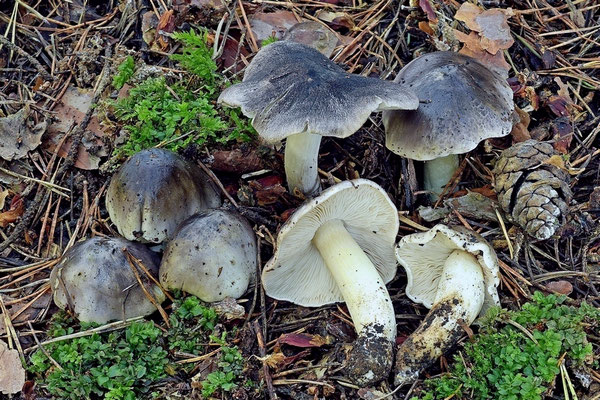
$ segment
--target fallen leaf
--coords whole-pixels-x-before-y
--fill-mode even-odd
[[[12,198],[10,209],[7,211],[0,213],[0,227],[4,228],[10,223],[14,222],[24,213],[25,209],[23,198],[17,195]]]
[[[7,190],[4,190],[0,191],[0,210],[4,209],[6,197],[9,195],[9,191]]]
[[[279,10],[271,13],[258,12],[254,13],[249,19],[250,26],[255,38],[259,43],[268,38],[274,36],[278,39],[282,39],[285,32],[298,22],[294,13],[284,10]]]
[[[476,32],[472,32],[468,35],[455,29],[453,32],[457,40],[463,43],[463,48],[458,52],[460,53],[474,58],[492,70],[504,76],[505,76],[510,69],[510,65],[505,60],[503,52],[499,52],[495,54],[491,54],[482,47],[480,37]]]
[[[473,31],[470,35],[460,34],[455,29],[455,37],[466,45],[460,52],[472,56],[487,65],[495,69],[502,68],[505,72],[509,70],[509,66],[504,59],[503,51],[511,47],[514,42],[508,24],[508,18],[514,14],[512,9],[494,9],[482,10],[472,3],[464,2],[455,14],[455,19],[464,22],[467,27]],[[476,32],[475,36],[472,35]]]
[[[264,357],[257,357],[262,361],[266,363],[271,369],[277,370],[284,361],[285,361],[286,357],[281,351],[270,354],[269,354],[263,358]]]
[[[431,27],[430,24],[424,21],[420,21],[418,24],[419,29],[424,32],[430,36],[434,36],[435,32],[434,31]]]
[[[17,323],[27,321],[32,321],[39,317],[42,312],[46,309],[52,300],[52,294],[49,290],[39,297],[30,305],[24,311],[20,312],[22,308],[28,302],[20,302],[12,304],[7,309],[13,323]],[[0,334],[5,333],[4,318],[3,314],[0,312]],[[15,299],[4,295],[3,298],[5,302],[7,302]],[[20,313],[15,318],[15,316],[19,311]]]
[[[243,151],[240,149],[234,149],[232,150],[218,150],[212,153],[213,160],[210,167],[214,170],[238,174],[242,174],[259,170],[263,168],[263,164],[261,159],[254,148],[247,151]]]
[[[284,35],[283,40],[290,40],[294,42],[303,44],[314,48],[318,50],[327,57],[330,57],[340,41],[335,33],[328,27],[322,23],[314,21],[307,21],[298,23],[291,27]]]
[[[44,148],[52,153],[61,140],[63,134],[67,133],[73,124],[79,124],[91,106],[93,95],[91,91],[87,90],[81,90],[74,87],[69,87],[63,96],[60,103],[56,106],[54,110],[57,114],[56,121],[52,123],[48,126],[48,136],[44,144]],[[104,136],[104,132],[95,113],[92,116],[82,139],[82,144],[79,149],[75,165],[78,168],[86,170],[93,170],[98,169],[101,157],[109,156],[102,139]],[[63,158],[67,156],[71,146],[71,140],[67,140],[59,150],[58,155]]]
[[[426,13],[429,20],[429,21],[433,22],[437,22],[437,16],[434,9],[429,0],[419,0],[419,7]]]
[[[142,38],[147,45],[151,47],[154,45],[157,30],[156,28],[158,24],[158,19],[153,11],[146,11],[142,16],[141,26]]]
[[[244,47],[240,47],[239,41],[228,36],[225,43],[222,54],[218,59],[221,64],[223,68],[229,68],[236,64],[238,65],[239,69],[243,68],[243,61],[241,60],[242,56],[247,58],[251,53]]]
[[[167,39],[163,36],[162,32],[168,33],[172,33],[175,28],[175,19],[173,14],[173,10],[169,10],[162,14],[160,18],[156,29],[159,43],[162,49],[165,50],[169,44]]]
[[[550,127],[553,137],[553,148],[562,154],[566,154],[569,152],[569,148],[572,141],[574,132],[572,122],[566,117],[556,118],[550,125]]]
[[[4,341],[0,340],[0,392],[7,394],[15,394],[21,391],[25,382],[25,371],[20,361],[19,354],[16,350],[8,349],[7,345]]]
[[[512,138],[514,143],[518,143],[527,140],[531,139],[528,129],[531,119],[528,113],[524,111],[517,106],[515,106],[515,112],[519,121],[513,126],[511,133]]]
[[[305,348],[320,347],[324,345],[330,344],[330,340],[326,337],[320,335],[304,334],[300,334],[290,333],[288,334],[283,334],[277,339],[279,344],[287,344],[296,347]]]
[[[39,146],[41,142],[41,137],[46,130],[47,124],[45,120],[33,126],[33,121],[29,120],[30,110],[29,106],[25,105],[19,112],[0,118],[0,157],[8,161],[25,157],[29,151],[33,150]]]
[[[321,10],[315,14],[317,18],[332,25],[334,29],[337,27],[343,27],[348,29],[352,29],[355,27],[355,23],[353,19],[349,14],[342,12],[334,12],[323,10]]]
[[[573,285],[569,282],[564,280],[560,280],[558,281],[554,281],[550,282],[545,285],[550,291],[556,292],[564,295],[568,295],[572,293],[573,291]]]
[[[262,206],[275,203],[287,190],[283,187],[281,177],[277,176],[271,176],[263,178],[257,180],[253,180],[248,183],[249,187],[254,191],[254,195],[257,201],[258,205]]]

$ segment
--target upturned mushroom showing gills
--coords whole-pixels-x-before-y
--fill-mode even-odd
[[[160,267],[160,280],[163,287],[182,290],[192,294],[206,302],[214,302],[222,300],[227,297],[238,298],[244,294],[256,272],[257,252],[255,233],[247,221],[237,213],[221,210],[209,210],[193,216],[183,222],[167,245]]]
[[[394,81],[414,91],[422,102],[416,111],[384,111],[383,118],[386,134],[386,147],[396,154],[414,160],[425,161],[424,170],[424,188],[432,193],[431,200],[436,200],[452,177],[458,167],[458,155],[472,151],[483,139],[506,136],[512,130],[512,114],[514,109],[513,94],[506,80],[474,59],[464,55],[452,52],[434,52],[417,58],[409,63],[400,72]]]
[[[422,370],[431,364],[457,342],[463,331],[461,324],[469,325],[480,315],[484,315],[491,306],[499,305],[497,290],[499,282],[497,257],[492,247],[479,235],[460,227],[453,228],[440,224],[425,232],[404,236],[395,248],[398,261],[406,270],[408,281],[406,293],[410,299],[427,307],[430,311],[420,325],[399,347],[396,358],[395,375],[395,384],[400,386],[414,381]]]
[[[141,244],[118,238],[106,238],[96,237],[76,244],[66,252],[62,259],[52,270],[50,276],[50,283],[55,304],[62,309],[70,309],[80,321],[103,324],[112,320],[119,320],[148,315],[154,312],[156,308],[144,292],[123,250],[126,249],[134,258],[139,259],[146,268],[155,278],[158,274],[159,260],[157,255]],[[135,265],[146,290],[159,305],[166,298],[161,289],[150,281],[142,269]]]
[[[384,110],[406,109],[415,110],[419,104],[417,97],[410,91],[390,82],[349,74],[318,51],[310,47],[289,41],[279,41],[262,48],[245,70],[243,82],[227,88],[219,97],[219,103],[234,107],[240,107],[244,114],[253,119],[252,124],[259,134],[266,142],[275,143],[287,138],[284,163],[289,189],[293,193],[296,188],[307,196],[321,191],[318,176],[318,152],[322,136],[344,138],[353,134],[363,125],[372,112]]]
[[[276,252],[263,269],[262,280],[266,294],[271,297],[308,307],[316,307],[342,301],[346,303],[358,336],[349,355],[346,369],[348,377],[360,385],[369,385],[387,377],[391,368],[396,328],[394,309],[385,285],[395,276],[396,264],[393,247],[399,224],[396,208],[382,188],[364,178],[350,181],[345,181],[329,188],[316,197],[304,203],[280,229],[277,239]]]
[[[111,219],[121,235],[130,240],[154,243],[160,243],[171,235],[180,223],[190,216],[205,209],[219,207],[221,203],[220,196],[209,177],[198,167],[172,152],[162,149],[148,149],[135,154],[121,166],[112,178],[106,194],[106,207]]]

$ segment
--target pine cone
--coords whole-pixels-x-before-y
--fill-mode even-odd
[[[569,186],[569,174],[564,170],[547,162],[553,156],[557,154],[551,144],[532,140],[527,141],[516,144],[502,152],[494,168],[495,188],[501,206],[508,215],[509,219],[520,226],[530,235],[540,240],[549,239],[564,222],[569,204],[572,198],[572,193]]]

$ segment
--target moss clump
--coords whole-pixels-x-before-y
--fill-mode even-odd
[[[544,394],[551,386],[560,371],[560,364],[562,357],[570,366],[579,368],[584,367],[592,361],[592,345],[587,341],[586,330],[593,326],[597,326],[600,320],[600,310],[584,303],[579,307],[563,305],[567,297],[552,295],[545,296],[539,292],[535,292],[532,301],[526,304],[518,311],[492,309],[483,322],[480,333],[465,345],[463,351],[456,356],[448,374],[425,381],[426,390],[411,399],[438,400],[452,397],[478,400],[491,399],[514,400],[535,400],[542,399]]]

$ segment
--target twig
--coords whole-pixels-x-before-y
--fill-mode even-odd
[[[84,132],[90,121],[96,105],[109,82],[110,70],[112,54],[112,49],[109,45],[105,52],[105,62],[103,70],[99,79],[98,89],[94,95],[90,106],[81,122],[75,130],[73,134],[73,138],[70,150],[64,162],[55,175],[60,176],[73,166],[78,153]],[[40,204],[50,195],[47,191],[44,195],[40,190],[21,219],[7,239],[0,244],[0,252],[3,251],[19,238],[21,234],[31,222],[35,215]]]
[[[273,400],[278,399],[273,387],[273,384],[269,369],[265,359],[266,357],[266,350],[261,328],[258,321],[253,321],[253,329],[256,335],[259,348],[259,352],[262,359],[264,377],[267,387],[270,399]]]
[[[15,51],[20,55],[26,58],[38,71],[43,78],[48,81],[54,81],[54,77],[48,73],[38,60],[37,60],[20,47],[10,41],[2,35],[0,35],[0,45],[6,45],[11,51]]]

